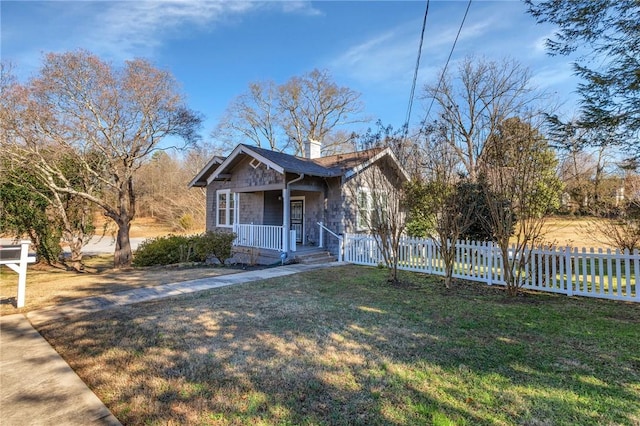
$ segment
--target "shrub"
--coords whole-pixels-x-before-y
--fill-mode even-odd
[[[204,260],[211,255],[215,257],[221,264],[225,264],[225,262],[231,255],[232,244],[237,235],[227,231],[214,230],[216,231],[209,231],[199,236],[195,245],[195,252],[198,257],[203,257]]]
[[[231,249],[235,234],[224,231],[210,231],[204,234],[189,236],[172,235],[148,239],[141,243],[135,253],[133,262],[134,266],[166,265],[185,262],[205,262],[211,254],[222,264],[231,256]]]
[[[181,236],[175,235],[147,239],[141,243],[135,253],[133,264],[136,266],[141,266],[164,265],[192,261],[200,261],[194,254],[194,237]]]

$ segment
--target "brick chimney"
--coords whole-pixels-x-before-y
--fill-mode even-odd
[[[321,158],[321,143],[317,141],[311,139],[307,139],[307,140],[304,144],[304,154],[305,158],[310,159]]]

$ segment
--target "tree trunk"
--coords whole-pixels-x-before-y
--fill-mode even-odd
[[[130,230],[130,221],[128,219],[116,221],[118,228],[114,257],[114,268],[123,268],[131,266],[132,260],[132,253],[129,234]]]
[[[503,250],[504,280],[505,278],[507,294],[512,297],[518,296],[519,290],[518,284],[516,281],[516,275],[514,269],[516,268],[515,261],[508,258],[509,255],[508,250]],[[512,256],[516,256],[515,252]]]
[[[445,260],[445,277],[444,281],[445,285],[446,288],[450,288],[451,286],[453,270],[453,262],[447,257],[443,260]]]
[[[70,259],[70,263],[72,268],[77,271],[82,271],[83,267],[82,261],[83,255],[82,251],[83,243],[82,239],[78,238],[72,238],[69,243],[69,247],[71,256]]]
[[[456,248],[455,244],[455,240],[441,239],[441,252],[443,260],[445,264],[445,278],[444,282],[446,288],[450,288],[452,280],[453,270],[455,258],[455,252]]]
[[[395,285],[399,283],[398,274],[398,267],[397,260],[392,261],[391,270],[389,281],[389,282]]]

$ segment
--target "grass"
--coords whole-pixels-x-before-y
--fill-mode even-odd
[[[20,309],[14,308],[17,291],[18,275],[5,266],[0,267],[0,315],[14,314],[62,303],[75,299],[94,296],[137,288],[164,284],[237,272],[235,269],[203,266],[131,268],[124,270],[112,270],[113,260],[113,255],[86,257],[86,267],[93,272],[79,273],[67,270],[61,267],[51,267],[44,265],[30,266],[27,274],[26,297],[26,306]]]
[[[387,271],[374,268],[345,266],[130,306],[42,326],[39,330],[124,424],[296,424],[491,425],[640,424],[640,305],[617,302],[529,293],[514,299],[506,298],[499,288],[463,282],[446,291],[438,278],[402,272],[403,286],[386,285]]]
[[[606,240],[602,234],[597,230],[591,229],[591,224],[600,220],[592,217],[568,216],[552,216],[546,220],[543,228],[544,240],[548,243],[552,243],[557,246],[586,247],[586,248],[595,247],[610,248],[614,249],[615,247],[611,245],[607,245],[602,242]]]

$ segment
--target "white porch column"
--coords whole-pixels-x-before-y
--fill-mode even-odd
[[[235,192],[237,193],[233,193],[234,201],[234,226],[240,223],[240,192]]]
[[[289,245],[290,213],[290,193],[289,189],[285,186],[282,191],[283,209],[283,222],[282,245],[282,251],[288,254],[289,250]]]

